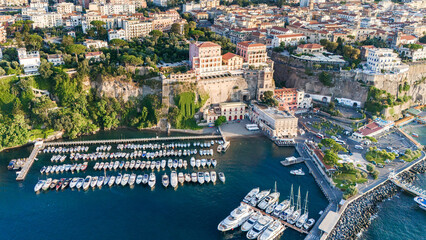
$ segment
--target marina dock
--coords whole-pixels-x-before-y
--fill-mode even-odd
[[[413,188],[415,187],[410,184],[405,184],[399,181],[399,179],[390,177],[389,179],[396,185],[402,189],[416,196],[420,196],[424,198],[426,198],[426,193],[425,195],[426,190],[420,189]]]
[[[188,136],[166,137],[142,138],[118,139],[97,140],[79,141],[50,142],[36,142],[32,151],[28,159],[25,163],[21,170],[18,174],[16,180],[21,181],[25,180],[26,176],[30,169],[40,150],[46,147],[57,146],[87,145],[102,144],[112,144],[144,142],[157,141],[168,141],[191,140],[213,140],[215,139],[220,140],[224,139],[222,135],[202,135],[198,136]]]
[[[288,228],[292,228],[294,230],[299,232],[300,233],[307,234],[309,233],[305,230],[297,227],[293,225],[286,222],[287,221],[281,220],[281,219],[266,213],[263,211],[244,202],[242,202],[240,203],[246,205],[250,207],[254,210],[263,214],[263,215],[267,215],[271,217],[275,220],[279,220],[284,226]]]

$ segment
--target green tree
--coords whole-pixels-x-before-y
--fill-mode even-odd
[[[63,36],[62,40],[62,44],[65,48],[66,47],[70,45],[74,44],[74,38],[71,36],[66,35],[64,36]]]
[[[377,179],[379,175],[379,171],[377,170],[375,170],[371,173],[373,178],[376,179]]]
[[[278,101],[274,98],[274,94],[273,91],[266,91],[266,93],[265,91],[261,97],[262,102],[269,106],[276,106],[278,105]]]
[[[109,45],[114,47],[115,49],[116,47],[117,53],[117,57],[119,53],[119,49],[123,47],[128,45],[128,44],[125,40],[119,39],[114,39],[109,42]]]
[[[324,72],[321,72],[319,76],[319,80],[323,85],[328,86],[329,86],[329,87],[333,85],[332,81],[332,77],[328,72],[322,71]]]
[[[336,165],[340,159],[336,153],[334,151],[330,150],[326,150],[325,153],[323,160],[325,164],[329,165],[330,166]]]
[[[197,42],[199,38],[200,37],[204,37],[205,35],[203,31],[197,30],[193,30],[189,32],[189,35],[192,37],[196,39]]]
[[[53,73],[52,66],[51,62],[50,64],[47,60],[44,59],[41,59],[40,67],[39,68],[39,72],[41,76],[45,79],[48,79]]]
[[[27,50],[30,51],[38,51],[40,50],[42,46],[43,38],[40,36],[36,34],[32,34],[30,35],[26,35],[25,38],[25,45]]]
[[[71,44],[73,45],[68,45],[65,49],[67,53],[76,55],[75,56],[75,59],[78,64],[78,55],[84,53],[86,51],[86,47],[84,45],[78,44]]]
[[[225,116],[219,116],[215,121],[215,126],[219,126],[226,122],[227,121]]]
[[[367,164],[366,168],[368,172],[373,172],[375,170],[375,166],[369,163],[370,164]]]
[[[181,25],[177,23],[173,23],[171,27],[171,30],[170,31],[175,34],[180,34],[181,32]]]

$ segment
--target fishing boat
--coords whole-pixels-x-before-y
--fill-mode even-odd
[[[130,176],[129,181],[129,185],[132,186],[135,184],[136,178],[136,174],[134,173],[133,172]]]
[[[173,171],[171,172],[170,183],[173,188],[176,188],[178,184],[178,180],[176,171]]]
[[[83,188],[84,190],[88,190],[90,186],[92,179],[92,177],[90,176],[86,176],[86,178],[84,180],[83,184]]]
[[[204,175],[205,182],[208,183],[211,181],[210,174],[209,172],[205,172]]]
[[[122,180],[121,181],[121,185],[124,186],[128,184],[130,176],[130,174],[124,174]]]
[[[217,179],[217,176],[215,171],[211,171],[210,174],[211,179],[212,183],[216,183]]]
[[[265,190],[260,192],[254,197],[253,197],[249,204],[253,206],[255,206],[263,200],[263,198],[264,198],[270,194],[270,190]]]
[[[97,176],[93,176],[95,177],[92,177],[90,184],[90,185],[92,188],[96,187],[98,180],[99,177]]]
[[[219,178],[224,184],[226,179],[224,173],[223,172],[219,172],[218,176],[219,174]]]
[[[156,178],[154,173],[151,173],[149,179],[148,185],[152,188],[155,186],[156,182]]]
[[[178,175],[178,181],[181,185],[182,184],[185,182],[185,178],[183,173],[181,172],[179,172]]]
[[[204,173],[202,172],[198,172],[198,182],[201,184],[203,184],[205,180],[204,177]]]
[[[267,215],[262,215],[254,225],[252,229],[249,231],[248,232],[246,236],[249,239],[254,239],[258,237],[273,221],[273,218]]]
[[[143,177],[142,182],[143,184],[147,184],[149,180],[149,175],[148,174],[144,174]]]
[[[197,173],[192,173],[191,175],[191,179],[193,183],[196,183],[197,181]]]
[[[219,223],[218,228],[219,231],[223,232],[235,229],[236,228],[243,224],[251,215],[254,211],[252,208],[246,205],[240,205],[240,206],[232,211],[229,216],[228,216],[223,220]]]
[[[115,184],[117,185],[121,184],[122,178],[123,178],[122,174],[118,174],[118,175],[115,180]]]
[[[271,223],[258,238],[258,240],[272,240],[277,238],[286,228],[279,220],[275,220],[272,224]]]
[[[262,215],[260,212],[254,212],[247,221],[242,224],[241,229],[244,232],[250,231],[254,225],[257,221]]]
[[[303,226],[303,227],[305,230],[309,230],[314,224],[315,223],[315,219],[311,218],[307,220]]]
[[[42,188],[46,181],[44,180],[39,180],[35,186],[34,188],[34,192],[36,192],[40,191],[41,187]]]
[[[98,180],[96,184],[97,187],[101,188],[103,185],[105,179],[104,176],[99,176]]]
[[[109,181],[108,184],[109,187],[113,186],[115,182],[116,178],[115,176],[111,176]]]
[[[167,174],[165,173],[162,178],[162,182],[163,186],[167,188],[169,184],[169,178]]]
[[[308,200],[308,191],[306,194],[304,209],[303,213],[297,221],[296,223],[296,227],[300,228],[305,224],[308,219],[308,206],[307,208]]]
[[[418,196],[414,198],[414,200],[418,205],[421,209],[426,210],[426,199],[420,196]]]
[[[143,175],[138,175],[136,179],[136,184],[138,184],[138,185],[142,182],[143,178]]]
[[[257,205],[260,209],[265,210],[268,206],[277,202],[279,202],[278,201],[280,194],[279,192],[275,192],[270,194],[260,201],[261,202]]]
[[[301,176],[305,175],[305,174],[301,168],[296,170],[291,170],[290,173],[294,175]]]
[[[244,197],[243,202],[248,203],[258,194],[260,189],[259,188],[259,187],[255,188],[254,188]]]

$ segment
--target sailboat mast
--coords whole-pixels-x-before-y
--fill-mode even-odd
[[[307,190],[305,201],[304,212],[302,213],[307,214],[308,210],[307,210],[308,196],[308,192]]]
[[[301,206],[301,202],[300,189],[300,185],[298,189],[298,194],[297,203],[296,210],[300,210]]]
[[[294,206],[293,191],[293,183],[291,186],[290,201],[290,206]]]
[[[275,185],[274,190],[276,194],[277,191],[277,182],[275,180]]]

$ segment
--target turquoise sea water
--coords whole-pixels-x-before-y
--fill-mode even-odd
[[[223,171],[226,176],[226,183],[197,185],[187,184],[175,190],[163,188],[160,182],[160,176],[169,170],[157,172],[157,185],[153,191],[139,184],[132,189],[128,187],[104,187],[96,190],[80,191],[67,189],[63,191],[50,191],[45,193],[35,194],[33,188],[39,178],[46,178],[38,172],[43,165],[50,165],[50,154],[39,155],[39,161],[35,162],[26,180],[22,182],[15,182],[15,172],[8,171],[6,167],[11,158],[29,157],[30,148],[22,148],[0,152],[0,239],[120,239],[246,239],[239,231],[223,234],[216,230],[218,223],[228,215],[239,203],[248,191],[258,186],[262,189],[273,189],[275,180],[281,195],[281,200],[288,197],[291,184],[296,188],[301,185],[302,197],[309,190],[309,205],[310,217],[319,218],[319,212],[327,206],[327,201],[310,174],[296,177],[288,173],[290,169],[303,168],[307,174],[308,170],[303,164],[287,168],[281,166],[279,162],[287,156],[296,155],[294,148],[279,148],[263,137],[243,139],[232,140],[230,149],[224,154],[218,155],[215,151],[215,157],[218,161],[217,172]],[[141,132],[129,130],[119,130],[115,131],[102,132],[92,136],[83,137],[83,139],[100,139],[156,136],[155,132]],[[91,162],[86,173],[74,174],[49,175],[49,177],[98,175],[102,173],[93,171],[94,162]],[[305,236],[288,228],[283,235],[282,239],[303,239]],[[193,172],[190,167],[183,172]],[[139,174],[147,171],[134,171]],[[113,147],[112,151],[118,151]]]

